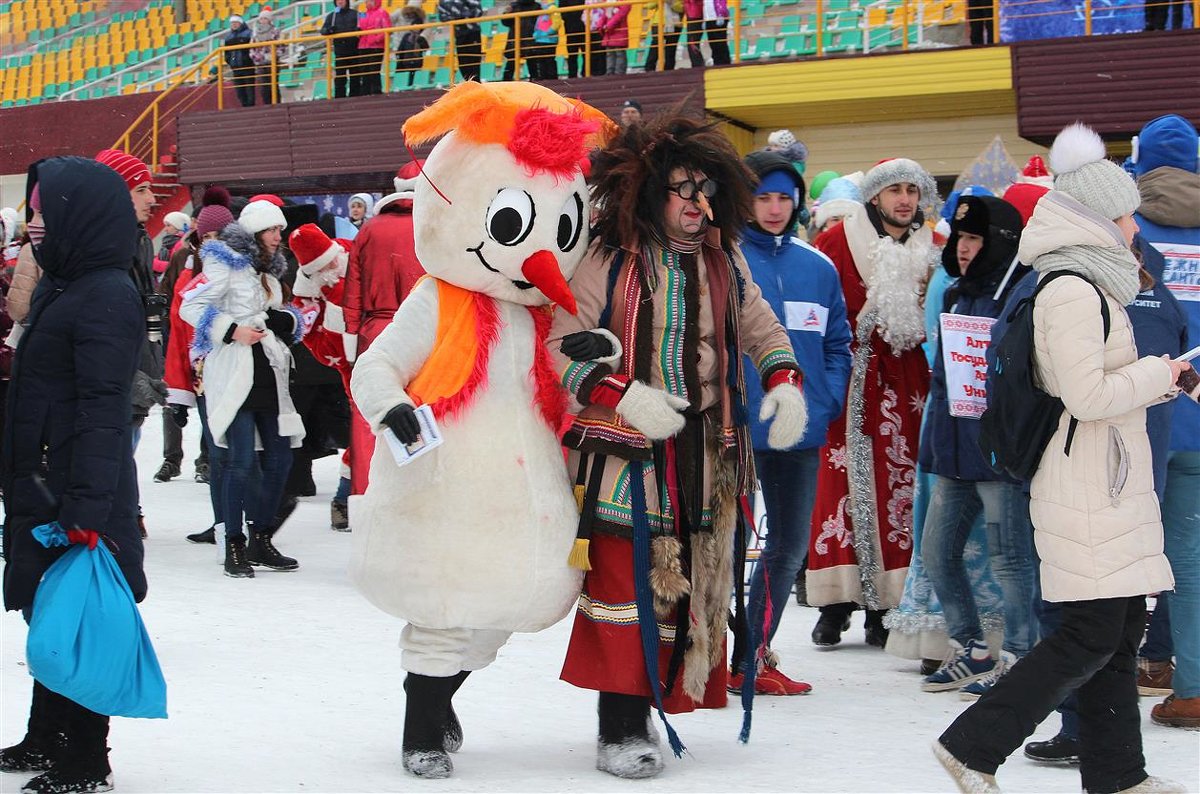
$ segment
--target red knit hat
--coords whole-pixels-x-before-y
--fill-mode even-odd
[[[1041,184],[1022,182],[1017,182],[1007,188],[1003,195],[1003,199],[1015,207],[1021,215],[1023,225],[1027,224],[1040,198],[1050,190]]]
[[[124,152],[113,149],[106,149],[99,152],[94,159],[98,162],[111,168],[124,180],[129,190],[133,190],[142,184],[151,182],[151,174],[147,165],[140,159]]]
[[[339,243],[332,240],[315,224],[307,223],[297,228],[289,237],[288,246],[296,257],[300,271],[306,275],[313,275],[333,261],[337,255],[345,250]]]

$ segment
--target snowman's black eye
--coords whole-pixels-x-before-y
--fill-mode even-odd
[[[570,251],[576,244],[580,237],[582,228],[583,202],[578,194],[573,194],[565,201],[561,210],[558,224],[557,241],[558,247],[564,252]]]
[[[535,214],[532,198],[529,194],[522,190],[514,188],[505,188],[499,191],[489,206],[486,218],[486,228],[492,239],[505,246],[513,246],[523,242],[532,230]]]

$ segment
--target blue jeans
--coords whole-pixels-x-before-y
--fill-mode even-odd
[[[1164,592],[1159,594],[1146,631],[1145,639],[1139,653],[1139,657],[1152,661],[1163,662],[1171,660],[1174,654],[1171,633],[1171,621],[1169,611],[1170,598],[1168,593]]]
[[[227,449],[221,471],[221,508],[227,537],[242,536],[243,516],[254,523],[259,530],[271,527],[280,504],[291,464],[292,454],[289,438],[281,436],[278,431],[278,418],[275,412],[263,412],[240,409],[226,432]],[[261,470],[258,488],[254,488],[251,481],[256,464],[256,457]],[[262,447],[261,453],[256,455],[256,432]]]
[[[221,479],[225,458],[226,450],[215,444],[210,431],[207,418],[206,401],[205,396],[197,395],[197,411],[201,425],[202,437],[201,444],[207,450],[209,467],[209,489],[214,525],[224,523],[223,516],[221,492]]]
[[[1165,552],[1171,564],[1175,580],[1175,589],[1170,597],[1171,629],[1176,665],[1173,680],[1174,694],[1180,698],[1200,697],[1200,451],[1176,451],[1169,454],[1166,487],[1162,504]]]
[[[993,575],[1002,590],[1005,625],[1003,648],[1020,658],[1032,648],[1036,639],[1036,621],[1034,610],[1036,572],[1032,548],[1032,529],[1029,517],[1029,501],[1020,486],[1003,482],[965,481],[936,476],[922,535],[922,561],[943,609],[949,636],[965,646],[970,640],[983,640],[984,636],[970,583],[962,560],[970,530],[981,510],[984,516],[989,558]]]
[[[331,502],[342,505],[346,505],[351,494],[351,480],[347,477],[341,477],[339,480],[339,485]]]
[[[769,528],[759,561],[752,575],[749,596],[748,618],[751,648],[757,649],[764,644],[764,624],[769,584],[769,596],[773,614],[770,626],[766,628],[765,644],[769,644],[777,629],[797,574],[805,562],[809,541],[811,516],[815,499],[817,474],[819,466],[819,448],[790,451],[755,451],[755,462],[763,493]]]

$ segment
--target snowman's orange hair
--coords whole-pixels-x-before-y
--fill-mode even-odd
[[[402,129],[407,145],[417,146],[452,131],[467,140],[480,144],[492,143],[505,146],[516,159],[533,171],[545,171],[565,176],[580,168],[590,148],[602,146],[616,133],[616,125],[601,112],[581,101],[566,98],[538,84],[523,82],[479,83],[468,81],[457,85],[431,105],[407,120]]]

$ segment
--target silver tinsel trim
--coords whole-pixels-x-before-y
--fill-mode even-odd
[[[876,580],[881,573],[879,561],[875,553],[875,543],[878,535],[872,439],[863,433],[865,411],[865,383],[872,351],[870,341],[871,336],[876,327],[877,310],[871,309],[858,316],[857,333],[858,346],[855,351],[849,393],[846,437],[847,455],[847,472],[849,487],[848,511],[853,527],[853,541],[865,605],[869,609],[881,609]]]
[[[883,624],[885,628],[903,633],[916,633],[933,630],[945,630],[946,626],[944,614],[927,612],[904,612],[898,609],[893,609],[888,611],[883,620]],[[986,633],[1002,633],[1004,629],[1004,620],[1001,613],[985,613],[980,616],[980,623],[982,630]]]

